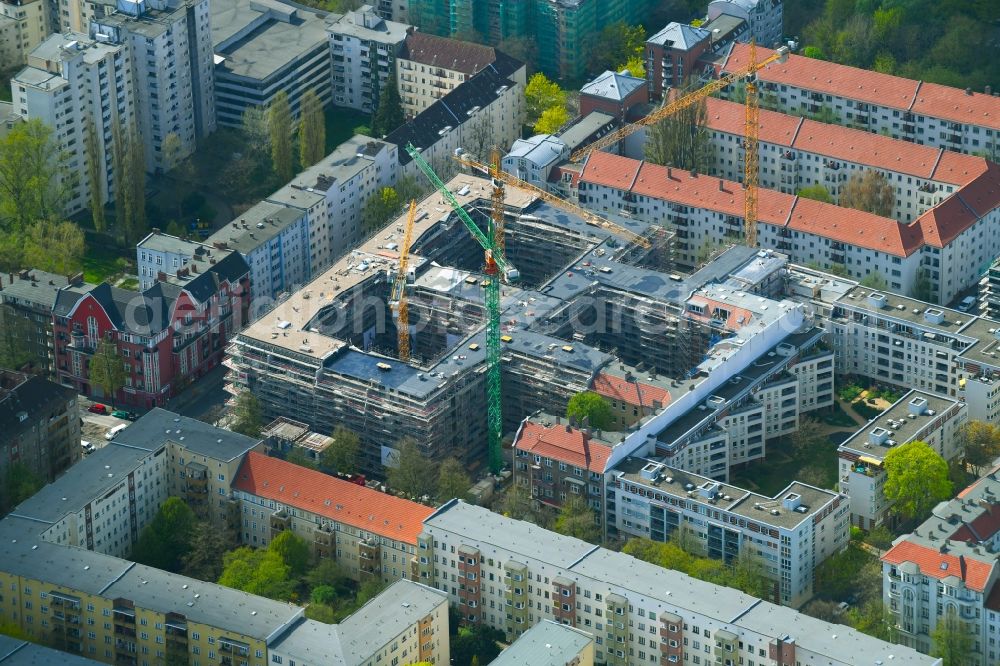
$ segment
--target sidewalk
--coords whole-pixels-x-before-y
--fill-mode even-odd
[[[859,428],[868,424],[868,420],[863,417],[854,410],[852,405],[839,397],[836,397],[837,404],[842,408],[845,413],[853,419]]]

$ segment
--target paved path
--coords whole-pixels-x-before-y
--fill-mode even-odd
[[[868,420],[856,412],[851,404],[843,400],[839,396],[835,399],[845,413],[853,419],[860,428],[868,424]]]

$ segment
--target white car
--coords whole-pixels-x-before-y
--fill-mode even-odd
[[[84,454],[89,454],[95,452],[96,448],[90,441],[81,440],[81,448]]]
[[[121,431],[128,427],[128,424],[119,424],[107,431],[105,435],[105,439],[109,441],[113,440]]]

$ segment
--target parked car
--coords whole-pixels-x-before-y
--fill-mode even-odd
[[[973,296],[969,296],[964,298],[957,307],[958,310],[962,312],[969,312],[973,307],[976,303],[976,298]]]
[[[111,415],[116,418],[122,419],[124,420],[133,421],[137,419],[137,415],[133,412],[131,412],[124,410],[115,410]]]
[[[109,441],[113,440],[113,439],[122,431],[129,426],[126,424],[119,424],[108,430],[105,435],[105,439]]]
[[[105,415],[108,414],[108,410],[106,406],[100,403],[96,403],[91,405],[87,410],[92,413]]]
[[[81,440],[81,446],[82,450],[85,455],[92,453],[97,449],[91,442],[85,440]]]

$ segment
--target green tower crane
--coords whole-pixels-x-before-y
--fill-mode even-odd
[[[510,283],[519,279],[519,272],[506,261],[502,247],[497,247],[495,229],[497,222],[491,218],[487,232],[483,233],[412,144],[407,144],[406,151],[460,218],[469,232],[482,247],[485,254],[485,272],[488,277],[484,282],[487,317],[486,337],[487,363],[487,398],[488,456],[490,469],[494,473],[499,472],[503,464],[501,451],[502,439],[502,395],[500,357],[500,286],[501,280]]]

